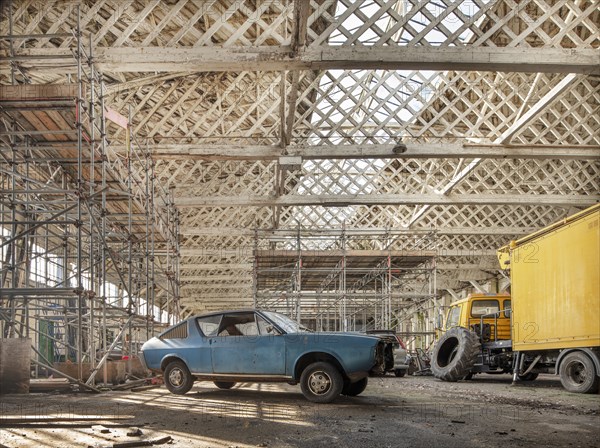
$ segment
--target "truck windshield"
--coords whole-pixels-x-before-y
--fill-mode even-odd
[[[472,317],[480,317],[483,315],[494,313],[500,311],[498,300],[476,300],[478,301],[473,301],[472,305],[471,312]]]
[[[458,306],[454,306],[448,311],[448,315],[446,323],[446,329],[448,329],[458,325],[460,316],[460,307]]]

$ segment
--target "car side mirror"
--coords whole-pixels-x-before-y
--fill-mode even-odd
[[[273,333],[274,327],[270,325],[269,324],[266,328],[266,332],[270,334]]]

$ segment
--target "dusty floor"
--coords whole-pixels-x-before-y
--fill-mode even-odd
[[[31,447],[112,446],[117,443],[157,439],[171,435],[170,446],[185,447],[379,447],[438,447],[522,446],[591,447],[600,446],[600,395],[577,395],[564,392],[555,376],[546,375],[534,382],[511,386],[509,376],[478,375],[470,382],[442,383],[430,377],[372,378],[364,394],[355,398],[342,397],[331,405],[314,405],[303,398],[298,387],[278,384],[237,386],[229,391],[219,390],[210,383],[199,383],[185,396],[171,395],[163,388],[137,392],[111,392],[98,395],[83,393],[12,395],[0,397],[0,447]],[[59,422],[43,422],[44,427],[31,427],[34,423],[18,426],[8,420],[14,417],[36,419],[59,416]],[[142,435],[126,436],[133,428],[141,428]],[[64,420],[83,417],[91,420],[66,422]],[[68,424],[73,427],[51,427]]]

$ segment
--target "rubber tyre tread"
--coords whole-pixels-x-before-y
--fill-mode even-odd
[[[344,380],[341,374],[335,366],[328,362],[314,362],[306,367],[301,374],[300,382],[301,390],[306,399],[315,403],[329,403],[335,400],[341,393],[344,385]],[[317,370],[325,371],[331,380],[332,386],[328,392],[322,395],[314,394],[310,389],[308,383],[310,375]]]
[[[182,361],[172,361],[165,368],[163,376],[164,382],[167,388],[171,393],[179,395],[183,395],[187,393],[192,387],[195,379],[191,374],[185,363]],[[184,376],[184,383],[179,387],[172,385],[169,381],[169,373],[175,368],[180,368]]]
[[[349,383],[345,384],[342,390],[341,394],[348,396],[357,396],[363,392],[366,388],[368,383],[368,377],[366,377],[354,383]]]
[[[398,377],[403,377],[405,376],[408,369],[395,369],[394,372],[395,376]]]
[[[455,382],[464,379],[471,371],[474,366],[481,351],[481,345],[478,337],[476,333],[461,327],[454,327],[447,331],[440,339],[436,345],[431,360],[431,368],[433,376],[444,381]],[[452,344],[454,340],[458,346],[456,354],[452,360],[447,364],[442,361],[446,354],[441,353],[442,347],[447,351]]]
[[[219,388],[220,389],[226,390],[230,389],[235,386],[236,383],[234,382],[220,381],[214,381],[215,386]]]
[[[600,372],[596,372],[595,365],[591,358],[583,352],[578,351],[567,354],[561,362],[559,369],[561,383],[566,390],[570,392],[587,394],[590,393],[596,393],[599,387],[600,379],[598,375]],[[571,380],[567,370],[571,362],[578,362],[584,365],[586,371],[586,379],[583,383],[578,384]]]

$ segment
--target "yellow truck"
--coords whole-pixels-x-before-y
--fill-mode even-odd
[[[468,379],[475,373],[512,373],[514,381],[535,379],[539,373],[554,373],[559,375],[563,387],[571,392],[592,393],[597,391],[600,381],[600,203],[497,250],[501,268],[510,271],[511,294],[474,294],[450,305],[445,321],[439,324],[440,337],[434,349],[431,362],[432,372],[437,378],[448,381]]]

